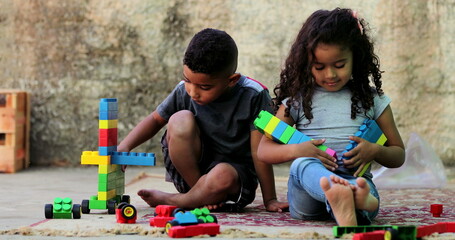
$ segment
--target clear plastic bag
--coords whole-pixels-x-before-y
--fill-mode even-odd
[[[434,151],[429,144],[416,133],[411,133],[408,143],[406,145],[406,152],[405,163],[399,168],[389,168],[383,167],[372,171],[373,175],[373,181],[378,189],[387,189],[418,188],[441,188],[446,185],[447,181],[443,164],[441,160]]]

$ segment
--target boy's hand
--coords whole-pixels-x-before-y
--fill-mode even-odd
[[[267,211],[272,212],[283,212],[288,210],[289,206],[288,202],[280,202],[276,199],[270,199],[272,200],[268,200],[265,205]]]
[[[347,160],[344,160],[344,164],[346,168],[352,168],[359,167],[359,170],[355,171],[357,175],[365,165],[370,162],[374,161],[376,154],[379,150],[379,145],[368,141],[364,139],[354,136],[350,136],[349,138],[354,141],[358,144],[355,148],[350,151],[343,154],[344,157],[351,158]]]
[[[334,171],[338,166],[336,163],[336,159],[326,152],[321,150],[322,149],[317,148],[317,146],[322,145],[325,141],[325,139],[317,139],[319,140],[314,140],[308,141],[298,144],[299,152],[297,156],[307,157],[311,157],[319,159],[326,168],[332,171]]]

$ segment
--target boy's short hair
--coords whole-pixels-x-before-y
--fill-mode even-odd
[[[185,65],[194,72],[214,75],[224,74],[228,76],[236,72],[237,64],[238,50],[235,42],[230,35],[223,31],[215,29],[206,28],[195,35],[190,42],[184,55],[183,64]]]

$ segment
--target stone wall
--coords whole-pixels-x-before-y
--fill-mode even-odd
[[[120,140],[143,118],[150,113],[181,79],[181,61],[186,46],[193,35],[203,28],[210,27],[226,30],[236,41],[240,50],[239,71],[263,82],[272,89],[278,81],[280,68],[302,23],[313,11],[321,8],[332,9],[338,6],[356,9],[370,23],[384,72],[383,79],[385,92],[394,99],[392,105],[398,126],[406,142],[411,132],[417,132],[429,142],[446,164],[455,164],[455,121],[450,119],[455,111],[454,75],[449,73],[455,68],[455,27],[454,4],[450,1],[423,0],[321,1],[217,0],[206,1],[202,0],[124,0],[0,0],[0,88],[18,88],[32,92],[32,112],[31,155],[33,164],[52,164],[66,162],[78,165],[81,150],[95,150],[97,145],[97,123],[98,99],[105,97],[118,97],[120,110],[119,135]],[[159,136],[134,150],[139,151],[155,152],[160,157]]]

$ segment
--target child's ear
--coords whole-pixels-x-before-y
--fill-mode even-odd
[[[231,87],[235,85],[239,80],[241,76],[241,74],[237,73],[232,74],[229,78],[229,87]]]

